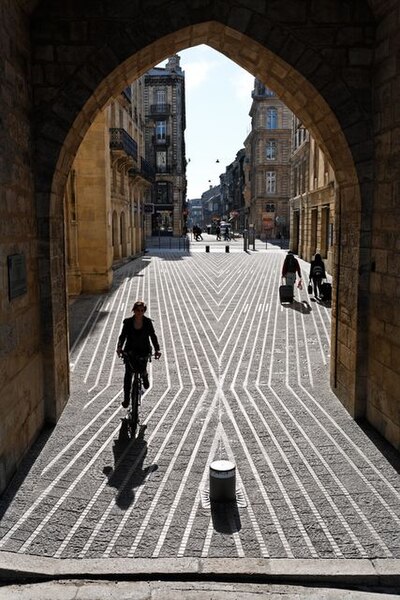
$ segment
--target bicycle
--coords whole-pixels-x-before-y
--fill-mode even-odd
[[[147,361],[152,359],[150,357],[136,356],[130,356],[128,352],[123,352],[122,355],[123,360],[128,363],[133,375],[130,393],[130,404],[127,415],[123,419],[127,426],[128,435],[131,439],[135,438],[140,419],[139,408],[141,404],[141,399],[143,392],[143,375],[146,368]]]

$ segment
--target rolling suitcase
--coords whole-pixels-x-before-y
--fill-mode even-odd
[[[293,302],[293,286],[289,285],[281,285],[279,288],[280,302],[283,303],[289,303]]]
[[[324,282],[321,286],[321,298],[323,302],[330,302],[332,297],[332,287],[330,283],[328,282]]]

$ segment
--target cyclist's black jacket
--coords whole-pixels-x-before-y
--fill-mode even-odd
[[[151,318],[143,316],[143,325],[141,329],[134,329],[134,317],[124,319],[121,333],[118,339],[118,348],[130,353],[134,356],[149,356],[151,353],[150,339],[156,352],[160,351],[160,348]]]

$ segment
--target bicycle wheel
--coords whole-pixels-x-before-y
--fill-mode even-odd
[[[138,409],[139,405],[140,385],[139,377],[135,373],[134,380],[132,385],[131,394],[131,408],[129,422],[130,435],[133,439],[135,437],[138,425],[139,419]]]

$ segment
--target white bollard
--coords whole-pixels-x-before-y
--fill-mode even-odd
[[[218,460],[211,463],[210,468],[210,501],[223,502],[231,502],[236,500],[236,469],[233,462],[226,460]]]

